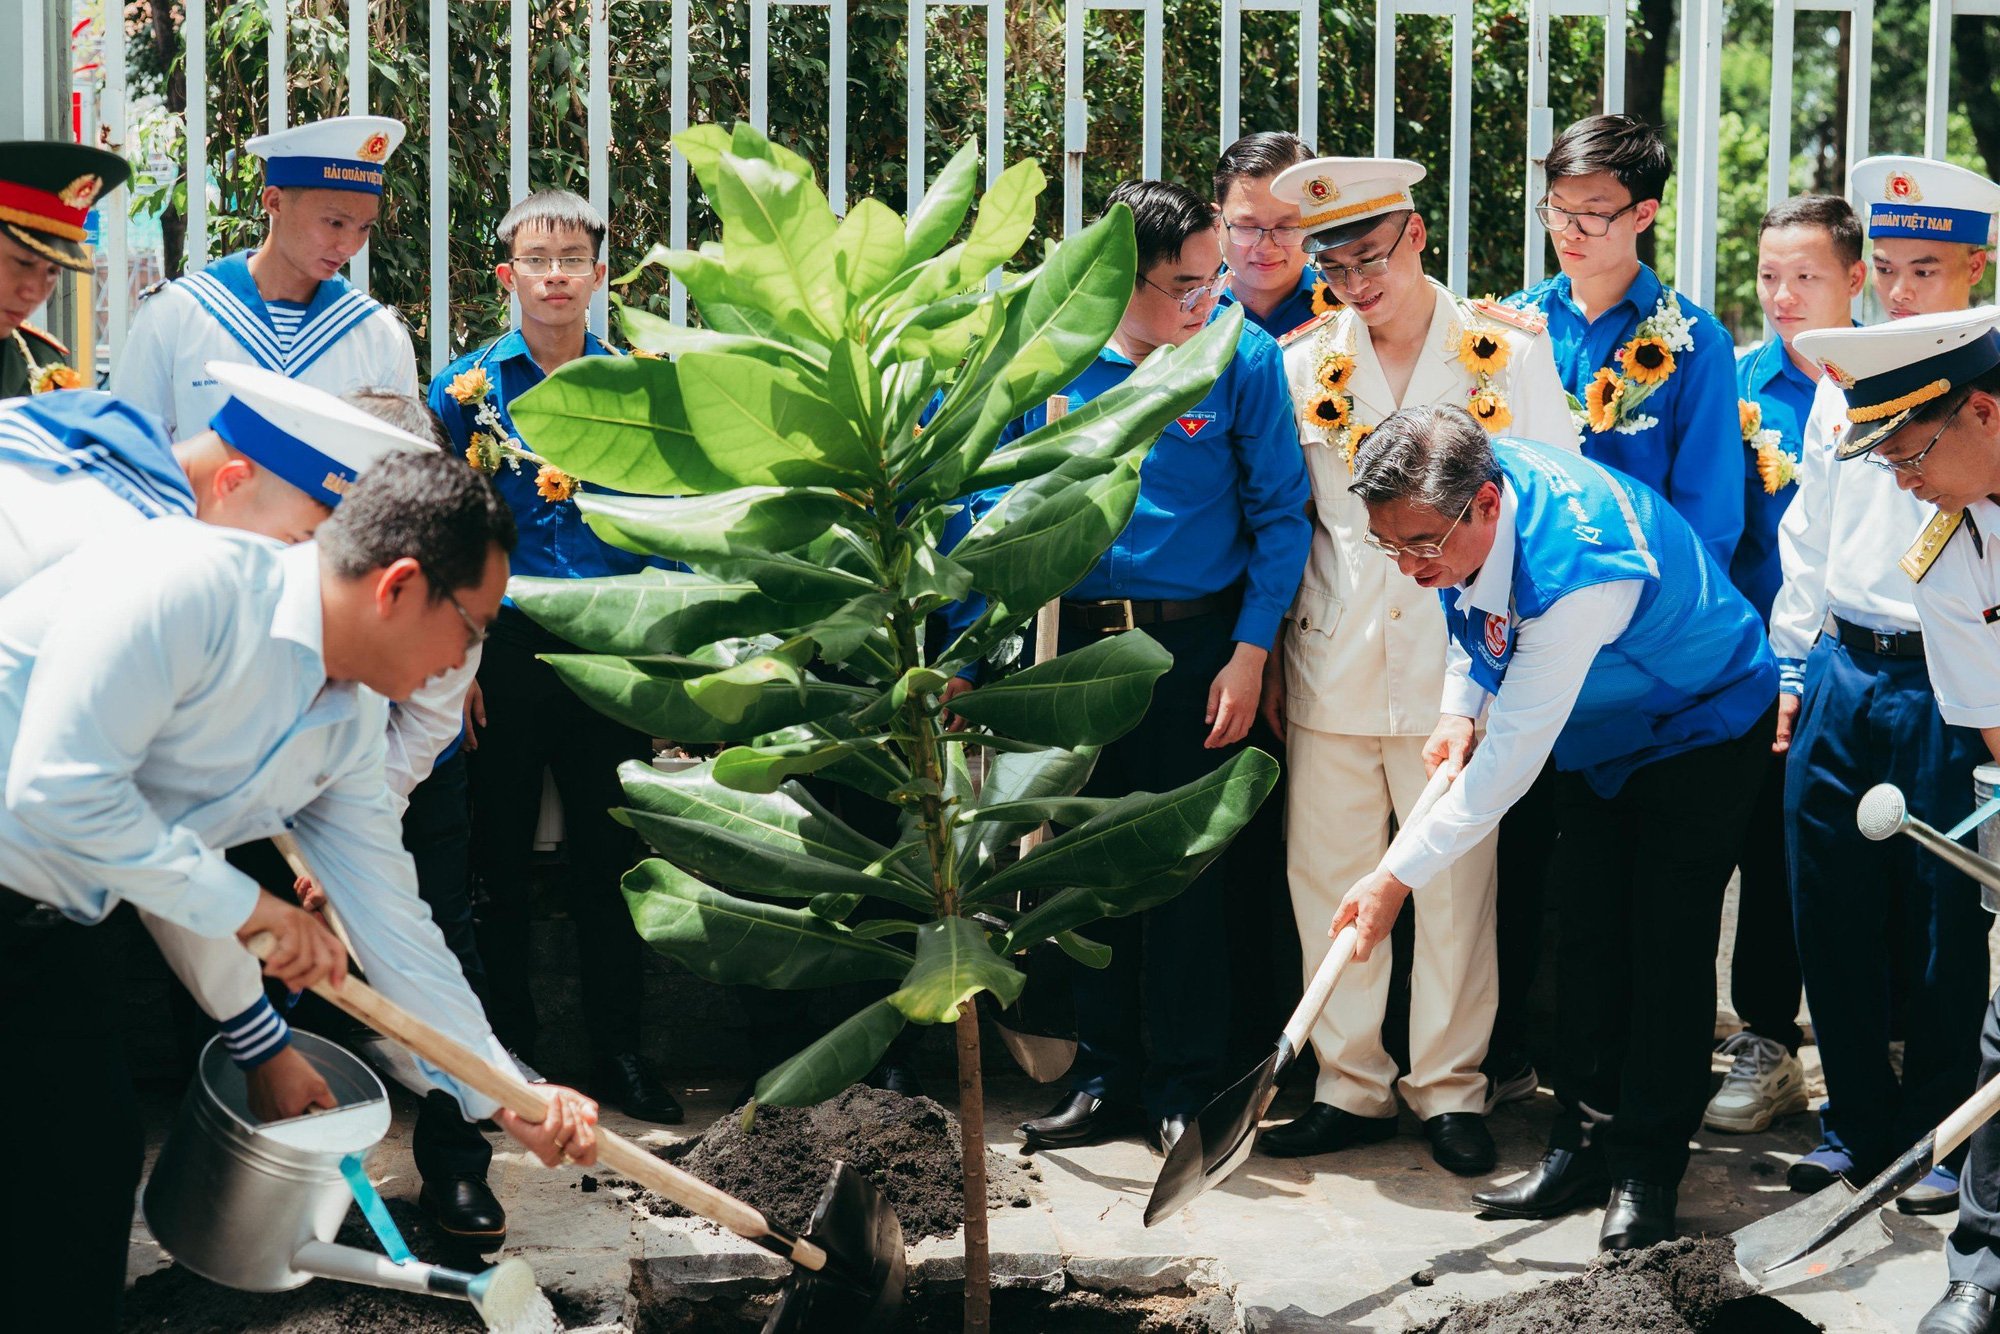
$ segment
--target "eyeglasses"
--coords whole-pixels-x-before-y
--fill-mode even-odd
[[[1545,228],[1552,233],[1559,234],[1567,230],[1572,223],[1583,236],[1595,238],[1607,235],[1612,222],[1638,206],[1639,201],[1634,201],[1613,213],[1573,212],[1559,208],[1548,203],[1546,199],[1536,206],[1536,212]]]
[[[1391,259],[1408,233],[1406,221],[1387,251],[1381,256],[1349,265],[1329,263],[1322,258],[1316,261],[1320,272],[1329,284],[1351,291],[1358,280],[1379,278],[1388,271]]]
[[[1879,467],[1900,475],[1920,476],[1925,457],[1935,446],[1967,400],[1962,399],[1945,418],[1924,448],[1907,458],[1894,460],[1886,459],[1878,452],[1870,452],[1868,456],[1869,461]]]
[[[468,637],[467,644],[468,652],[484,643],[490,634],[490,627],[482,627],[477,624],[453,593],[446,592],[445,597],[465,625]]]
[[[1407,556],[1417,559],[1436,559],[1442,556],[1445,544],[1469,511],[1472,500],[1470,497],[1444,535],[1436,543],[1421,543],[1399,546],[1382,541],[1371,531],[1364,533],[1364,541],[1393,561]]]
[[[554,269],[559,269],[562,274],[576,277],[591,276],[597,262],[594,256],[582,256],[572,255],[556,257],[530,255],[513,257],[508,261],[514,271],[523,276],[535,277],[546,276]]]
[[[1156,283],[1142,275],[1140,281],[1176,301],[1179,309],[1184,312],[1190,312],[1206,301],[1217,300],[1232,283],[1232,275],[1227,272],[1222,272],[1209,282],[1177,293]]]
[[[1225,228],[1231,243],[1247,250],[1260,245],[1267,239],[1273,244],[1284,249],[1294,249],[1300,244],[1304,231],[1303,227],[1293,226],[1264,227],[1246,224],[1227,223]]]

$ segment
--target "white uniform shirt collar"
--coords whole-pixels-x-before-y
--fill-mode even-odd
[[[1461,585],[1461,603],[1470,609],[1504,616],[1510,613],[1514,562],[1517,539],[1515,526],[1517,507],[1516,498],[1509,481],[1503,477],[1500,481],[1500,500],[1493,544],[1486,561],[1467,583]]]
[[[287,548],[277,556],[281,585],[271,620],[272,637],[296,642],[323,664],[324,652],[320,562],[316,543],[304,542]]]

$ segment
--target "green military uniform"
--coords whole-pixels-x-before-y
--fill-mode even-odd
[[[0,253],[24,262],[42,260],[76,272],[92,272],[93,260],[86,243],[88,211],[98,198],[128,181],[131,168],[120,155],[75,143],[37,141],[0,142]],[[88,384],[88,373],[51,373],[43,368],[67,366],[70,351],[47,333],[25,324],[13,329],[0,328],[0,397],[13,397],[35,391]]]

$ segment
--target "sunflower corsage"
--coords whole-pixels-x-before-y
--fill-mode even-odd
[[[1460,332],[1456,350],[1457,361],[1474,376],[1474,385],[1467,402],[1467,409],[1491,436],[1506,432],[1512,422],[1511,406],[1495,384],[1496,377],[1506,368],[1512,352],[1504,336],[1497,329],[1473,323]]]
[[[1354,355],[1335,349],[1324,354],[1315,370],[1312,396],[1307,402],[1305,416],[1307,424],[1317,429],[1320,439],[1337,450],[1351,470],[1354,456],[1362,439],[1373,427],[1355,421],[1353,401],[1348,389],[1355,371]]]
[[[453,377],[445,392],[464,408],[471,409],[475,424],[465,455],[468,465],[491,476],[504,464],[518,474],[524,462],[536,466],[536,491],[545,502],[555,503],[570,499],[578,487],[577,481],[528,449],[508,428],[497,398],[497,388],[483,366],[476,366]]]
[[[1757,472],[1766,493],[1773,495],[1796,481],[1797,461],[1783,446],[1781,433],[1776,429],[1762,427],[1762,406],[1755,401],[1739,399],[1739,424],[1744,444],[1754,455]]]
[[[1676,355],[1693,348],[1692,325],[1681,309],[1676,292],[1666,289],[1652,314],[1637,324],[1633,335],[1615,354],[1615,367],[1602,367],[1585,392],[1584,423],[1592,432],[1633,434],[1658,425],[1658,418],[1638,412],[1642,403],[1668,381],[1677,368]]]

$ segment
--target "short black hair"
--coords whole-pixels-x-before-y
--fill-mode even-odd
[[[1672,170],[1672,159],[1657,126],[1625,114],[1606,114],[1580,120],[1557,137],[1545,160],[1546,175],[1551,184],[1560,179],[1609,172],[1629,190],[1633,203],[1661,199]]]
[[[1312,156],[1309,147],[1296,135],[1287,131],[1263,131],[1242,136],[1225,149],[1220,158],[1214,176],[1214,201],[1219,206],[1225,202],[1230,187],[1239,181],[1268,179]]]
[[[544,189],[533,193],[510,208],[499,223],[498,236],[502,246],[510,256],[517,236],[522,230],[545,231],[565,229],[581,230],[589,236],[593,255],[601,250],[609,228],[606,220],[588,200],[568,190]]]
[[[1133,212],[1137,247],[1135,287],[1155,264],[1178,256],[1191,237],[1215,225],[1215,206],[1180,184],[1157,180],[1126,180],[1115,187],[1108,197],[1107,208],[1123,202]]]
[[[406,557],[416,559],[427,577],[433,602],[460,590],[477,586],[485,576],[490,547],[497,545],[511,556],[518,534],[513,514],[488,478],[444,452],[411,451],[388,454],[362,472],[315,536],[337,576],[354,580]]]
[[[2000,366],[1988,370],[1957,386],[1954,390],[1923,405],[1913,412],[1905,426],[1923,423],[1935,425],[1966,403],[1975,391],[2000,400]]]
[[[1759,237],[1771,229],[1794,227],[1814,227],[1826,232],[1841,263],[1848,267],[1863,259],[1863,229],[1857,215],[1846,200],[1835,195],[1808,194],[1788,198],[1771,207],[1763,216],[1759,225]]]
[[[422,399],[387,388],[365,387],[349,391],[341,396],[344,401],[407,433],[427,441],[439,449],[450,449],[450,441],[441,421]]]

